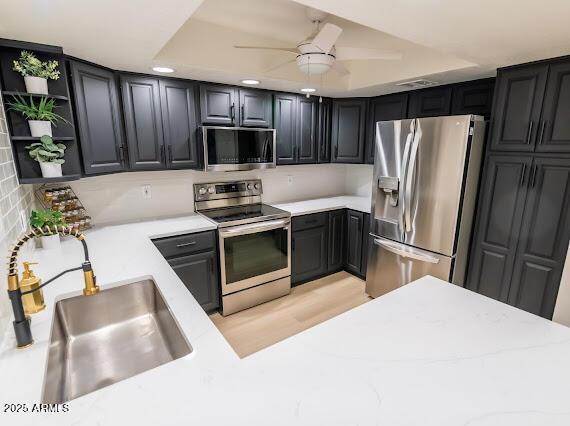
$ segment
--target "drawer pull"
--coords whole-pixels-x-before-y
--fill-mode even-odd
[[[197,243],[194,241],[185,243],[177,244],[176,246],[177,248],[181,248],[194,245]]]

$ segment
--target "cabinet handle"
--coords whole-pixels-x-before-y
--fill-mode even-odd
[[[519,186],[522,186],[524,181],[524,179],[526,172],[526,164],[523,164],[522,171],[520,179]]]
[[[120,147],[119,145],[119,154],[120,162],[123,163],[124,163],[125,158],[124,151],[125,147],[121,145]]]
[[[162,145],[161,144],[160,149],[161,162],[166,162],[165,147],[166,146]]]
[[[530,121],[527,134],[526,141],[527,144],[530,144],[531,135],[532,135],[533,124],[533,120],[530,120]]]
[[[531,180],[530,188],[531,186],[531,188],[535,186],[536,177],[537,173],[538,166],[535,164],[533,167],[530,182]]]
[[[171,164],[173,160],[172,147],[171,145],[168,145],[168,155],[169,161]]]
[[[232,103],[230,110],[232,111],[230,111],[231,113],[231,118],[233,122],[235,119],[235,103]]]
[[[243,124],[244,117],[245,115],[244,110],[245,112],[244,105],[241,105],[240,111],[241,111],[240,123],[241,121]]]
[[[544,120],[542,123],[539,138],[538,143],[539,145],[542,144],[545,130],[547,122],[547,120]]]
[[[191,241],[193,242],[181,243],[176,245],[177,248],[181,248],[194,245],[197,243],[195,241]]]
[[[335,147],[335,161],[338,157],[338,143]]]

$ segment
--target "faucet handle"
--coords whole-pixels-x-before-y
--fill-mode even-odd
[[[36,265],[39,263],[37,262],[32,262],[24,261],[23,264],[24,269],[23,274],[23,279],[26,279],[34,276],[34,274],[32,270],[30,268],[31,265]]]

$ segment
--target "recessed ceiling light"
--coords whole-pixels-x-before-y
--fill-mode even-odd
[[[245,79],[240,81],[244,84],[251,85],[257,85],[261,82],[260,81],[253,79]]]
[[[316,89],[314,88],[303,88],[302,87],[301,92],[308,93],[312,93],[316,91]]]
[[[156,72],[165,73],[170,73],[174,72],[174,69],[168,67],[164,67],[158,66],[157,67],[153,67],[152,70]]]

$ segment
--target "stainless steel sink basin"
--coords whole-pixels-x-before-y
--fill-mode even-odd
[[[62,403],[133,376],[189,354],[192,350],[173,317],[154,281],[148,279],[102,290],[94,296],[78,296],[62,300],[56,303],[52,327],[42,402],[47,403]]]

